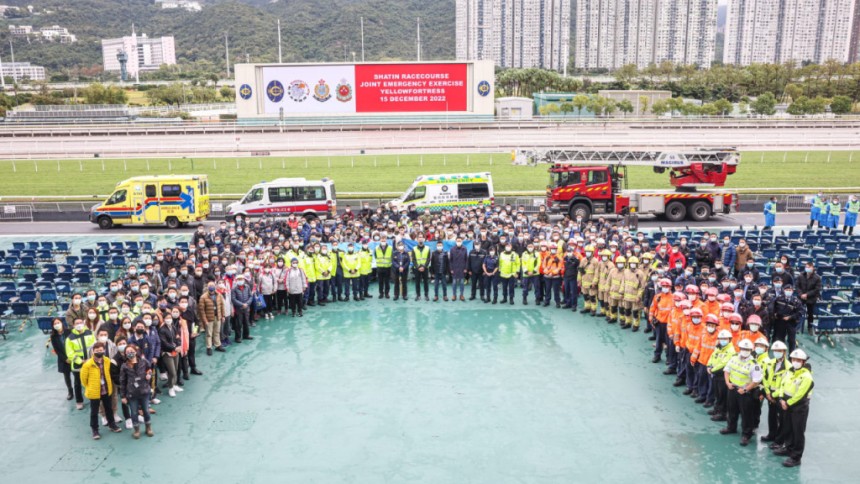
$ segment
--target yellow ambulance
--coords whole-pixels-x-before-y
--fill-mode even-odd
[[[177,228],[190,222],[197,222],[205,220],[210,212],[208,181],[206,175],[165,175],[134,177],[118,183],[114,191],[107,200],[91,208],[89,220],[105,230],[117,225],[156,225],[165,224],[170,228]]]

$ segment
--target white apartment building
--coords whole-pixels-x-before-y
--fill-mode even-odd
[[[104,71],[118,71],[122,70],[116,55],[123,50],[128,56],[127,71],[130,76],[135,76],[138,72],[158,70],[162,64],[171,65],[176,65],[174,40],[173,36],[150,38],[143,34],[139,36],[133,32],[131,36],[102,40],[103,64]]]
[[[28,62],[2,62],[0,65],[0,76],[13,78],[16,81],[26,79],[37,81],[41,81],[46,79],[45,67],[32,65]]]
[[[458,60],[493,60],[498,66],[523,68],[538,67],[563,71],[569,59],[570,41],[571,0],[456,0],[456,54]]]
[[[717,0],[579,0],[577,4],[575,31],[575,66],[579,69],[616,69],[627,64],[634,64],[641,68],[653,62],[658,63],[666,60],[679,64],[693,64],[705,67],[710,66],[715,46]]]
[[[746,65],[753,63],[783,63],[788,61],[821,63],[829,59],[848,62],[857,0],[730,0],[727,13],[726,32],[723,60],[725,64]]]

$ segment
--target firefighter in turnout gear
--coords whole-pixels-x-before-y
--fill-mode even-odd
[[[638,268],[639,260],[636,256],[631,256],[627,261],[627,266],[624,270],[622,276],[622,290],[623,294],[621,308],[621,328],[626,329],[632,326],[633,332],[637,332],[639,328],[641,316],[641,303],[643,290],[642,279],[642,275]]]
[[[581,275],[580,277],[581,289],[584,295],[584,313],[589,313],[593,315],[597,315],[597,300],[596,275],[597,267],[600,263],[594,252],[596,248],[592,245],[585,246],[585,257],[580,267]]]
[[[600,309],[598,314],[609,317],[610,312],[608,308],[609,303],[608,299],[609,279],[609,275],[614,266],[611,260],[611,252],[607,249],[603,249],[600,253],[600,261],[594,276],[597,278],[597,297]]]
[[[624,272],[626,265],[626,259],[623,255],[616,258],[614,265],[608,273],[609,286],[608,289],[609,313],[606,320],[610,323],[614,323],[618,321],[621,309],[621,305],[623,294],[623,282]]]

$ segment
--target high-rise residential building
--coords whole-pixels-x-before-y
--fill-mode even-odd
[[[706,67],[710,66],[715,46],[717,0],[578,0],[576,6],[575,47],[575,66],[579,69],[616,69],[627,64],[634,64],[641,68],[653,62],[669,61],[679,64],[692,64]]]
[[[843,62],[848,62],[852,43],[852,32],[855,22],[858,0],[730,0],[728,7],[723,62],[727,64],[746,65],[753,63],[783,63],[788,61],[821,63],[831,59]]]
[[[456,0],[456,54],[458,60],[493,60],[498,66],[523,68],[538,67],[562,71],[567,66],[570,49],[570,28],[571,0]]]
[[[855,0],[854,14],[851,32],[851,38],[849,48],[849,55],[848,62],[854,63],[855,62],[860,62],[860,0]]]
[[[127,71],[130,76],[136,76],[138,72],[158,70],[161,65],[176,65],[174,41],[173,36],[150,38],[143,34],[139,36],[133,31],[131,36],[102,40],[103,64],[104,71],[120,71],[121,67],[117,56],[118,52],[124,52],[128,55]]]

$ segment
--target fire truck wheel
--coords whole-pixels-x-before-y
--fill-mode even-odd
[[[668,221],[673,222],[678,222],[683,221],[686,215],[687,211],[686,206],[681,202],[677,201],[673,201],[666,205],[665,212],[665,216]]]
[[[576,203],[570,208],[569,213],[571,219],[576,220],[577,217],[581,216],[582,220],[586,221],[590,219],[591,211],[587,204],[581,203]]]
[[[706,202],[702,201],[698,201],[693,203],[690,207],[689,211],[691,219],[695,221],[705,221],[709,219],[711,215],[711,209],[710,205]]]

